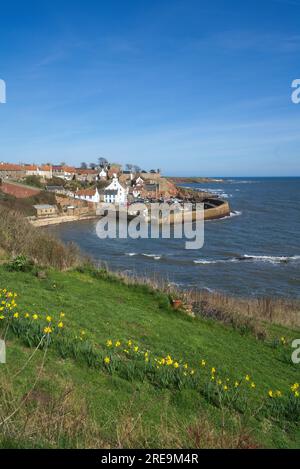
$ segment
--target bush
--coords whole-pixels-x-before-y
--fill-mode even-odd
[[[42,182],[41,184],[41,179],[40,177],[35,175],[30,175],[32,176],[27,176],[25,179],[25,183],[28,185],[35,186],[33,187],[42,188],[43,186]]]
[[[54,268],[61,270],[77,266],[82,261],[79,248],[73,243],[66,245],[44,231],[33,226],[18,212],[13,212],[4,207],[0,206],[0,218],[1,222],[0,239],[0,247],[12,255],[13,257],[18,258],[17,264],[19,265],[23,262],[20,258],[22,255],[35,264]]]
[[[17,271],[28,272],[32,270],[33,266],[33,262],[23,255],[18,255],[8,264],[7,268],[11,271]]]

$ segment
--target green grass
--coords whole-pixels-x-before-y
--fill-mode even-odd
[[[124,341],[130,339],[138,343],[140,347],[158,356],[171,355],[199,368],[199,359],[205,359],[209,367],[215,366],[219,373],[232,379],[242,379],[249,373],[256,384],[254,395],[266,395],[269,389],[288,390],[291,384],[299,380],[299,366],[283,361],[281,347],[271,347],[271,339],[260,341],[250,334],[242,335],[230,327],[217,322],[191,317],[170,308],[167,296],[143,286],[129,286],[113,278],[74,271],[66,272],[49,271],[47,279],[39,279],[31,273],[9,272],[4,266],[0,266],[0,288],[7,288],[18,293],[18,306],[20,311],[40,312],[52,314],[62,311],[67,315],[64,320],[66,330],[78,331],[85,329],[88,339],[104,348],[107,339]],[[242,439],[240,445],[271,447],[300,447],[300,430],[292,423],[276,421],[266,416],[246,416],[233,410],[220,408],[208,402],[206,398],[195,389],[186,388],[180,389],[156,386],[148,380],[125,380],[117,373],[110,374],[102,368],[92,368],[71,358],[62,359],[54,348],[50,348],[46,358],[45,366],[37,388],[58,399],[61,393],[68,385],[72,390],[74,408],[80,403],[84,404],[86,426],[91,429],[89,438],[85,441],[82,435],[78,441],[75,430],[66,436],[62,434],[58,439],[43,439],[42,435],[22,440],[2,440],[2,446],[95,446],[161,447],[200,446],[234,446],[237,439]],[[30,352],[19,339],[10,336],[7,355],[7,366],[0,365],[0,375],[18,370]],[[20,398],[30,387],[42,358],[42,351],[38,351],[31,364],[16,380],[17,394]],[[289,339],[299,337],[299,332],[278,326],[270,327],[270,333],[279,338],[282,334]]]

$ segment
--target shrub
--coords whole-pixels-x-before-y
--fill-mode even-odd
[[[8,264],[7,268],[11,271],[18,271],[27,272],[32,270],[33,266],[33,262],[23,255],[18,255]]]
[[[78,265],[82,260],[79,249],[74,243],[66,245],[51,235],[40,229],[34,227],[18,212],[8,210],[7,208],[0,206],[0,218],[1,222],[0,239],[0,247],[9,253],[14,257],[19,259],[17,264],[20,264],[20,256],[24,256],[35,264],[51,267],[62,270]]]

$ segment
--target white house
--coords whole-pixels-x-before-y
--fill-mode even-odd
[[[141,195],[141,193],[139,189],[135,188],[133,188],[132,193],[133,197],[136,198],[140,197]]]
[[[143,186],[144,184],[144,180],[139,176],[135,181],[135,185],[138,186]]]
[[[31,176],[33,175],[41,177],[45,179],[51,179],[53,176],[52,170],[52,166],[48,165],[43,165],[39,166],[35,165],[25,165],[24,168],[26,172],[26,176]]]
[[[77,190],[77,191],[74,195],[75,198],[87,201],[88,202],[99,203],[100,201],[100,195],[97,188],[95,189]]]
[[[115,175],[114,173],[112,182],[104,189],[104,202],[108,203],[112,203],[124,205],[127,203],[127,198],[128,188],[125,188],[119,183],[118,178],[116,174]]]
[[[102,168],[98,175],[99,179],[106,180],[107,178],[107,171],[103,168]]]

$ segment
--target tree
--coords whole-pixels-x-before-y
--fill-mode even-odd
[[[25,184],[40,188],[44,187],[43,186],[43,184],[41,182],[41,178],[39,176],[35,175],[30,175],[25,178]]]
[[[64,161],[60,163],[60,166],[65,166],[66,164]]]
[[[137,165],[133,165],[133,169],[135,173],[139,173],[141,170],[141,168]]]
[[[87,163],[83,162],[81,164],[81,169],[87,169]]]
[[[96,164],[94,163],[90,163],[89,165],[90,169],[94,170],[96,168]]]
[[[128,162],[125,166],[126,170],[128,171],[132,171],[133,165],[132,164],[128,164]]]
[[[99,157],[98,160],[100,167],[104,167],[108,164],[108,160],[107,159],[103,157]]]

